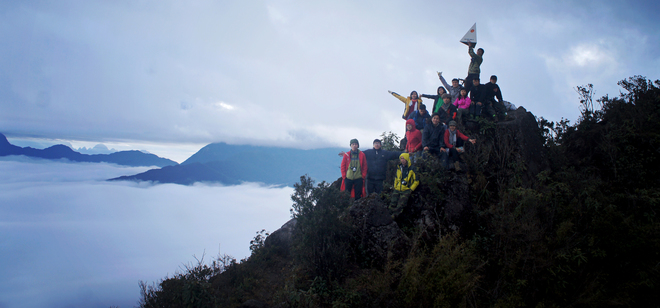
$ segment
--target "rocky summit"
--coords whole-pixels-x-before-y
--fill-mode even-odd
[[[461,163],[446,170],[435,156],[426,155],[413,164],[420,183],[411,195],[402,213],[394,218],[388,208],[396,166],[394,160],[388,168],[384,191],[355,201],[340,190],[341,180],[318,184],[304,175],[294,187],[292,219],[265,239],[259,234],[250,244],[252,256],[239,261],[224,255],[210,265],[201,264],[152,286],[142,284],[141,307],[176,307],[188,305],[204,307],[553,307],[652,306],[660,301],[657,287],[660,283],[660,221],[657,216],[660,196],[660,83],[636,76],[619,82],[627,93],[615,98],[603,97],[599,111],[587,104],[575,125],[566,121],[552,122],[536,117],[521,107],[510,113],[507,120],[496,123],[482,120],[466,122],[460,129],[478,142],[466,144]],[[583,103],[589,101],[592,93],[582,91]]]

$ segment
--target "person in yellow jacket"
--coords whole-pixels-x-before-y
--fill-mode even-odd
[[[402,118],[405,120],[409,119],[412,112],[419,109],[419,105],[422,103],[422,99],[418,95],[417,91],[412,91],[409,97],[404,97],[395,92],[389,91],[388,92],[400,100],[405,104],[404,112]]]
[[[408,153],[403,153],[399,156],[400,160],[400,164],[398,166],[396,177],[394,183],[394,191],[393,191],[389,208],[392,214],[392,218],[396,218],[403,210],[406,205],[411,194],[419,184],[418,180],[415,173],[412,169],[412,164]]]

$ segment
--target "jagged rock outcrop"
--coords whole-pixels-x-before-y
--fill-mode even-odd
[[[457,227],[451,227],[460,225],[466,215],[466,213],[472,210],[470,198],[468,179],[461,173],[452,173],[449,180],[445,186],[444,195],[445,197],[440,208],[444,223],[450,228],[454,229]]]
[[[411,244],[410,240],[392,218],[387,206],[374,193],[366,198],[364,198],[353,204],[349,211],[352,223],[356,228],[356,235],[360,240],[361,253],[374,264],[384,264],[389,259],[399,259],[405,256],[406,251],[408,251]]]
[[[280,228],[269,235],[266,239],[264,243],[266,248],[272,248],[281,249],[287,252],[290,248],[293,240],[293,236],[297,222],[295,218],[292,218]]]
[[[525,174],[527,178],[525,182],[530,182],[529,179],[536,176],[540,172],[548,168],[548,161],[543,146],[543,141],[535,116],[522,107],[520,107],[510,113],[515,119],[499,123],[498,126],[497,136],[514,141],[515,149],[520,156],[523,165],[526,166]]]
[[[479,135],[477,145],[466,144],[467,153],[463,157],[465,161],[458,170],[443,170],[438,159],[427,157],[418,161],[416,168],[422,183],[412,195],[404,212],[395,221],[387,208],[389,200],[382,200],[380,195],[373,194],[353,203],[349,210],[349,222],[353,227],[359,240],[360,253],[375,265],[384,265],[388,260],[404,258],[409,250],[413,242],[402,229],[401,225],[420,231],[422,239],[429,240],[438,239],[444,234],[455,231],[463,232],[474,227],[473,197],[471,193],[471,185],[479,181],[483,181],[483,189],[497,189],[497,181],[508,181],[516,174],[523,177],[520,184],[524,187],[534,179],[538,173],[549,167],[536,120],[533,114],[520,107],[509,113],[508,121],[492,123],[490,135]],[[266,247],[278,247],[288,251],[291,245],[296,222],[292,219],[270,235],[266,240]],[[490,166],[481,170],[475,170],[474,166],[480,164]],[[337,188],[340,186],[341,178],[332,185]],[[391,186],[386,185],[385,193],[391,192]],[[467,127],[473,131],[479,131],[478,127]],[[391,173],[385,183],[392,182]]]

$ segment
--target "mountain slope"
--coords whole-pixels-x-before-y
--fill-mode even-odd
[[[590,91],[581,91],[582,115],[576,124],[570,125],[564,120],[556,123],[536,118],[521,107],[511,113],[513,120],[496,123],[481,120],[465,127],[465,134],[478,140],[476,144],[467,143],[459,167],[447,171],[433,155],[415,162],[419,183],[400,216],[393,218],[387,206],[391,201],[395,167],[390,166],[384,191],[352,202],[339,188],[342,181],[318,185],[304,176],[294,188],[291,220],[264,239],[259,232],[250,244],[251,256],[239,262],[225,255],[208,265],[202,263],[150,286],[142,282],[140,308],[182,306],[191,289],[201,295],[198,306],[239,307],[621,307],[655,307],[660,300],[660,263],[660,218],[660,83],[636,76],[618,83],[628,92],[617,98],[602,97],[600,110],[589,109]]]
[[[297,182],[301,175],[307,174],[318,181],[333,181],[340,176],[339,166],[340,160],[337,154],[344,149],[340,148],[330,148],[310,150],[241,145],[229,145],[225,143],[214,143],[206,146],[179,165],[166,168],[150,170],[146,172],[130,176],[123,176],[110,180],[127,180],[150,181],[162,183],[172,183],[188,185],[198,182],[216,182],[229,185],[238,184],[242,182],[261,182],[266,184],[285,185],[291,185]]]
[[[92,155],[82,154],[74,151],[70,148],[64,145],[55,145],[45,149],[36,149],[29,147],[20,147],[10,144],[4,135],[0,133],[0,156],[19,155],[47,159],[60,159],[64,158],[72,161],[81,162],[103,162],[112,163],[129,166],[156,166],[161,167],[177,165],[177,163],[168,159],[159,157],[153,154],[148,154],[138,151],[122,151],[109,154],[96,154]]]

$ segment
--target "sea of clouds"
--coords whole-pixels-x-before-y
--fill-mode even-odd
[[[150,284],[178,271],[187,264],[194,263],[203,256],[206,263],[221,254],[227,254],[239,259],[249,256],[249,241],[262,229],[272,232],[290,219],[292,187],[268,187],[253,183],[236,186],[204,185],[185,186],[169,184],[158,185],[130,182],[108,182],[104,179],[143,172],[149,168],[126,167],[108,164],[74,163],[66,161],[37,160],[21,157],[12,157],[0,159],[0,278],[0,307],[137,307],[140,279]]]

